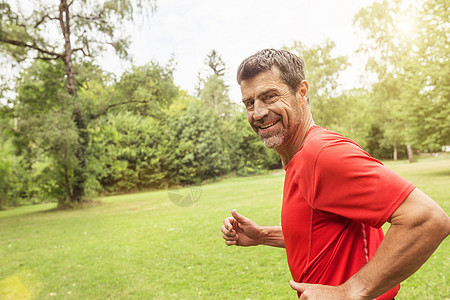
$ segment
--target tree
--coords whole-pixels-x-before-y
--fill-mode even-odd
[[[11,142],[11,135],[8,129],[11,127],[12,119],[10,116],[10,109],[6,106],[2,106],[0,103],[0,210],[1,210],[10,203],[8,203],[9,194],[13,188],[13,179],[14,157],[14,150],[13,146]]]
[[[204,63],[209,67],[209,71],[203,75],[199,73],[198,77],[197,96],[204,102],[205,106],[215,111],[217,115],[221,118],[229,119],[235,113],[235,108],[228,95],[229,88],[225,83],[224,77],[226,68],[221,56],[214,48],[209,54],[207,54]]]
[[[165,160],[166,166],[169,172],[169,178],[171,182],[179,184],[186,184],[197,183],[203,180],[214,178],[226,174],[230,169],[228,156],[224,150],[224,146],[219,125],[220,121],[218,117],[211,109],[204,107],[201,102],[194,98],[184,97],[179,100],[185,102],[182,104],[178,103],[170,109],[167,121],[167,135],[171,139],[169,148],[173,149]]]
[[[200,93],[200,97],[203,102],[205,106],[211,109],[220,117],[225,119],[229,119],[235,112],[235,108],[230,99],[228,95],[228,87],[225,83],[223,78],[213,73],[206,81]]]
[[[103,95],[105,88],[101,84],[90,81],[91,89],[80,91],[80,98],[86,99],[97,98],[108,99],[103,101],[95,101],[91,110],[99,112],[109,111],[92,122],[89,131],[92,137],[89,149],[89,157],[93,170],[103,190],[107,192],[113,192],[137,190],[150,187],[158,188],[164,185],[169,178],[167,171],[168,167],[165,157],[175,150],[169,148],[169,136],[166,124],[171,105],[179,98],[181,93],[173,82],[173,66],[169,64],[165,67],[153,62],[144,66],[131,68],[132,70],[123,74],[119,82],[109,87],[110,91],[109,95]],[[124,103],[130,103],[135,105],[121,105]]]
[[[360,27],[366,39],[360,50],[367,53],[369,57],[367,68],[378,76],[378,82],[373,85],[374,107],[378,107],[377,122],[384,131],[384,135],[393,145],[395,154],[398,144],[405,142],[409,160],[414,161],[412,146],[419,147],[435,148],[449,138],[449,130],[445,128],[449,121],[448,86],[448,34],[445,28],[449,21],[448,12],[448,5],[443,2],[430,0],[424,1],[422,7],[404,3],[400,0],[390,1],[382,0],[360,10],[355,17],[354,23]]]
[[[77,96],[78,88],[83,83],[77,80],[74,68],[74,61],[91,61],[111,45],[120,57],[127,57],[128,39],[120,34],[120,29],[125,22],[133,20],[136,11],[143,11],[149,7],[153,11],[155,7],[153,1],[107,0],[101,2],[84,0],[78,1],[61,0],[56,3],[49,3],[36,5],[31,14],[26,14],[25,10],[21,9],[19,3],[14,7],[14,3],[3,1],[0,5],[0,49],[19,63],[27,58],[34,60],[57,60],[62,61],[64,68],[66,96],[63,97],[72,103],[66,107],[70,109],[69,118],[76,129],[77,138],[74,150],[73,178],[69,183],[67,202],[60,202],[61,206],[66,205],[71,206],[79,204],[85,201],[85,187],[87,179],[86,169],[87,165],[86,156],[89,139],[87,127],[89,120],[88,114],[82,106]],[[58,37],[49,33],[59,31]]]
[[[215,75],[221,77],[225,75],[226,66],[220,54],[214,49],[207,55],[207,56],[205,60],[205,64],[207,64],[211,69]]]
[[[338,96],[337,87],[338,89],[338,79],[341,72],[346,69],[349,64],[347,58],[343,56],[334,57],[332,53],[336,43],[328,40],[322,44],[306,47],[302,42],[296,41],[293,46],[285,48],[288,50],[298,54],[305,62],[305,75],[309,85],[309,98],[311,102],[311,109],[316,123],[322,126],[329,126],[331,130],[332,125],[337,125],[335,118],[341,114],[346,112],[349,108],[342,106],[340,102],[343,98]],[[334,110],[337,107],[341,107],[339,111]]]
[[[134,67],[129,71],[124,73],[118,83],[114,87],[114,92],[109,103],[105,103],[104,110],[117,108],[122,110],[125,109],[137,114],[148,116],[158,119],[164,118],[164,109],[170,106],[175,97],[179,94],[179,90],[173,82],[173,75],[174,67],[171,61],[164,66],[154,62],[150,62],[149,64],[138,67]],[[123,104],[134,104],[123,107]]]
[[[159,188],[166,183],[168,176],[164,163],[164,158],[169,152],[174,150],[169,148],[169,139],[160,121],[151,117],[134,114],[128,111],[124,111],[117,114],[111,114],[97,120],[97,126],[90,127],[90,133],[92,137],[89,157],[97,179],[103,191],[110,193],[136,191],[146,188]]]
[[[316,101],[318,102],[322,99],[337,95],[338,80],[340,73],[348,67],[348,59],[344,56],[333,57],[332,53],[335,47],[335,42],[328,40],[322,44],[314,45],[310,47],[306,47],[302,42],[298,41],[294,42],[293,46],[285,48],[288,50],[298,54],[298,56],[304,60],[306,66],[305,69],[306,80],[310,83],[309,94],[312,102]]]
[[[363,89],[353,89],[344,91],[341,93],[343,94],[336,97],[331,97],[326,100],[321,115],[325,115],[327,122],[325,126],[332,130],[352,139],[364,148],[366,145],[366,139],[371,126],[372,120],[369,109],[370,102],[369,93]]]
[[[427,0],[418,11],[416,20],[417,36],[414,40],[417,44],[414,53],[414,57],[406,67],[407,81],[414,87],[405,91],[410,93],[409,98],[413,100],[409,104],[411,114],[410,118],[411,138],[415,143],[423,149],[431,151],[440,149],[444,145],[450,145],[450,100],[450,81],[449,64],[450,48],[448,44],[448,24],[450,24],[449,1]]]

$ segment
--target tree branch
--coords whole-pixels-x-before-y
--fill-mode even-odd
[[[131,103],[136,103],[145,104],[151,102],[149,101],[138,101],[136,101],[132,100],[128,101],[117,103],[112,104],[108,106],[103,110],[94,114],[89,114],[89,118],[91,119],[95,119],[103,115],[106,115],[110,109],[114,108],[114,107]]]
[[[91,56],[90,53],[86,54],[86,53],[83,48],[84,47],[81,47],[73,49],[72,48],[72,52],[79,51],[81,51],[85,56],[89,56],[89,57]]]
[[[47,18],[50,20],[59,20],[59,18],[55,17],[51,17],[47,14],[43,16],[34,26],[34,28],[36,28],[45,21],[46,17]]]
[[[47,57],[39,56],[35,58],[41,60],[46,61],[50,61],[59,59],[61,57]]]
[[[130,101],[115,103],[116,104],[112,104],[106,107],[105,111],[107,111],[112,108],[116,106],[132,103],[136,103],[145,104],[151,102],[149,101],[144,101],[130,100]]]
[[[61,58],[62,56],[62,54],[51,51],[46,50],[41,48],[34,43],[32,44],[28,44],[24,42],[15,40],[8,39],[3,37],[0,37],[0,42],[8,44],[13,45],[20,47],[33,49],[36,50],[41,53],[49,55],[55,56],[55,58]]]
[[[99,24],[107,24],[109,23],[105,20],[102,12],[99,12],[99,14],[95,16],[83,16],[79,14],[74,14],[72,15],[72,19],[81,19],[85,21],[93,22]]]

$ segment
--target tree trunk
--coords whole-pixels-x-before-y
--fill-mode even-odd
[[[410,163],[416,162],[415,161],[413,154],[412,148],[410,144],[408,142],[406,146],[407,150],[408,158]]]
[[[411,145],[409,139],[409,137],[407,129],[407,125],[405,122],[404,126],[405,130],[406,146],[408,158],[410,163],[411,163],[415,162]]]
[[[74,177],[72,183],[71,192],[68,196],[68,200],[72,204],[78,203],[79,204],[85,201],[85,186],[87,178],[86,173],[86,156],[89,139],[87,128],[87,122],[80,107],[75,103],[75,108],[72,117],[76,125],[78,133],[78,144],[75,150],[75,156],[77,160],[77,163],[74,169]],[[76,89],[73,69],[72,58],[73,49],[72,49],[70,37],[70,15],[69,6],[66,0],[61,0],[59,8],[60,14],[59,20],[65,43],[65,50],[62,57],[65,67],[65,71],[67,78],[66,86],[69,94],[74,97],[74,101],[76,101]]]
[[[398,160],[398,151],[396,142],[394,142],[394,149],[393,156],[393,160],[396,161]]]
[[[74,178],[72,188],[73,201],[80,203],[85,201],[85,186],[87,178],[86,171],[86,159],[87,149],[89,142],[89,137],[87,127],[87,123],[85,117],[79,108],[74,112],[74,120],[78,130],[78,141],[79,143],[77,148],[75,151],[75,156],[77,160],[77,164],[74,170]]]
[[[72,201],[72,195],[70,185],[69,175],[67,163],[67,149],[64,154],[64,175],[66,194],[67,192],[67,198],[64,200],[66,201],[65,203],[61,203],[58,205],[65,205],[66,203],[66,202],[71,203]]]
[[[61,0],[59,8],[60,15],[59,16],[60,25],[64,38],[65,42],[64,47],[65,51],[62,57],[65,67],[65,71],[67,78],[66,86],[68,91],[70,95],[75,96],[76,90],[74,76],[73,72],[72,55],[73,50],[72,49],[70,37],[70,20],[69,7],[66,0]]]

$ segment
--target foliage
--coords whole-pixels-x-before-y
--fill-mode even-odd
[[[1,141],[0,146],[0,210],[5,206],[9,205],[8,200],[9,196],[13,183],[12,179],[13,167],[14,163],[13,162],[13,154],[12,156],[13,148],[9,141]]]
[[[204,101],[206,107],[213,110],[217,116],[223,118],[228,119],[234,114],[235,110],[234,106],[230,100],[228,93],[228,88],[225,84],[224,79],[215,74],[213,74],[207,79],[203,88],[200,93],[200,97],[202,101]]]
[[[95,167],[96,177],[103,189],[108,193],[115,192],[124,192],[135,191],[147,188],[161,187],[167,178],[167,173],[164,171],[162,162],[165,155],[169,152],[168,145],[168,137],[165,132],[159,121],[153,118],[139,115],[135,115],[129,112],[123,112],[116,115],[110,115],[97,121],[96,126],[92,126],[90,133],[92,137],[91,156],[90,166]]]
[[[226,69],[227,69],[225,64],[220,54],[213,48],[206,56],[204,60],[204,64],[209,68],[205,71],[198,72],[197,76],[196,95],[198,97],[200,97],[203,88],[208,78],[214,75],[218,78],[223,78],[225,74]]]
[[[191,100],[183,109],[170,111],[167,122],[167,134],[171,137],[170,147],[172,151],[168,168],[169,178],[179,184],[194,183],[210,178],[214,178],[226,174],[229,169],[229,157],[224,153],[219,124],[219,119],[213,111],[203,106],[199,101]]]
[[[173,72],[174,68],[172,60],[165,66],[152,62],[146,65],[138,67],[134,66],[131,70],[124,73],[117,84],[114,87],[114,93],[111,98],[110,108],[125,109],[135,113],[160,119],[163,114],[163,110],[167,108],[178,94],[178,90],[173,81]],[[123,104],[131,104],[123,107]]]
[[[305,61],[305,75],[309,85],[309,96],[311,103],[311,109],[315,123],[328,128],[354,140],[364,147],[366,144],[366,139],[370,126],[369,110],[370,104],[368,92],[363,89],[343,91],[339,94],[338,81],[340,74],[348,67],[349,63],[347,57],[343,56],[334,56],[333,51],[336,45],[333,41],[327,40],[324,43],[308,47],[302,43],[297,41],[290,47],[285,48],[296,53]]]
[[[426,0],[418,13],[417,22],[417,46],[415,55],[407,67],[407,80],[411,83],[405,91],[411,100],[409,104],[410,110],[411,138],[421,149],[431,151],[440,149],[442,145],[450,144],[450,98],[450,81],[449,64],[450,48],[448,44],[448,28],[450,21],[449,5],[447,1]]]
[[[333,123],[332,116],[338,114],[327,106],[332,105],[339,101],[336,97],[336,93],[340,72],[346,69],[349,64],[347,58],[343,56],[333,57],[332,53],[335,46],[334,42],[328,40],[322,44],[309,47],[298,41],[294,43],[292,47],[287,47],[286,49],[295,53],[305,61],[305,77],[309,84],[309,98],[311,102],[311,108],[315,122],[321,126],[328,126]]]
[[[66,200],[67,195],[71,193],[69,184],[73,177],[73,166],[75,162],[74,151],[78,146],[76,129],[71,119],[71,96],[67,94],[64,86],[61,62],[45,61],[36,61],[22,75],[14,110],[16,120],[15,141],[17,149],[17,154],[23,156],[21,160],[25,163],[24,168],[30,170],[34,169],[34,164],[39,162],[43,164],[42,169],[36,176],[42,175],[46,177],[50,174],[54,175],[50,182],[56,181],[48,192],[53,198],[57,195],[57,199],[62,202]]]
[[[12,56],[15,60],[20,61],[30,58],[39,59],[49,59],[62,58],[68,51],[73,52],[74,56],[93,58],[104,52],[111,45],[118,55],[122,57],[127,57],[127,48],[129,44],[129,40],[122,29],[123,23],[132,21],[137,16],[137,12],[141,11],[146,15],[156,9],[155,2],[142,0],[138,1],[121,0],[103,1],[91,1],[87,0],[73,1],[60,0],[35,3],[30,1],[18,3],[10,1],[3,1],[0,5],[1,18],[0,29],[0,44],[4,51]],[[52,30],[62,32],[66,38],[65,31],[70,31],[70,49],[66,49],[68,41],[63,38],[57,38],[48,32]],[[22,5],[32,9],[23,9]]]
[[[28,59],[33,60],[56,60],[63,63],[64,77],[59,76],[55,73],[57,80],[64,79],[66,95],[58,94],[58,99],[60,106],[57,110],[65,114],[65,118],[51,111],[48,119],[57,120],[58,124],[68,129],[75,129],[76,136],[72,135],[73,130],[69,130],[68,139],[61,138],[55,149],[64,153],[61,160],[61,154],[55,162],[59,164],[59,169],[64,169],[65,195],[60,196],[60,206],[72,207],[87,201],[86,189],[89,180],[87,172],[87,148],[89,144],[88,124],[92,115],[86,114],[86,109],[77,97],[78,87],[83,85],[74,70],[74,63],[79,59],[79,64],[92,63],[94,57],[105,51],[111,45],[120,57],[127,57],[128,39],[121,34],[121,29],[125,22],[133,20],[136,11],[143,11],[148,5],[153,8],[153,1],[112,0],[97,2],[60,0],[59,3],[26,3],[34,10],[22,10],[19,3],[12,5],[4,0],[0,5],[0,50],[18,62]],[[47,136],[51,140],[56,142],[58,138]],[[72,156],[68,151],[74,151]],[[59,35],[52,35],[56,31]],[[73,156],[74,160],[68,158]]]
[[[39,7],[30,6],[30,10],[21,10],[23,2],[3,1],[0,5],[0,51],[8,61],[27,61],[28,65],[17,79],[15,100],[10,99],[7,105],[0,104],[0,206],[4,206],[51,201],[70,207],[94,197],[96,193],[116,193],[166,187],[175,184],[190,184],[232,173],[244,176],[262,173],[281,164],[276,151],[265,148],[246,120],[245,114],[229,99],[229,89],[224,78],[227,67],[219,52],[212,49],[205,57],[206,71],[200,73],[196,97],[190,96],[175,85],[173,76],[175,63],[173,58],[165,65],[154,62],[141,66],[134,66],[119,78],[105,72],[94,63],[94,56],[100,55],[109,45],[113,45],[119,56],[126,57],[128,38],[119,32],[121,27],[149,9],[153,11],[155,1],[112,0],[96,2],[82,0],[69,2],[60,0],[58,4],[46,2]],[[306,77],[309,83],[312,110],[316,124],[327,127],[355,140],[371,154],[379,158],[403,157],[413,147],[422,151],[433,152],[450,143],[450,117],[448,57],[448,5],[436,0],[425,0],[422,6],[408,6],[400,0],[390,1],[379,0],[364,8],[355,17],[355,24],[365,38],[361,50],[368,56],[367,71],[375,74],[378,80],[368,89],[343,90],[339,86],[339,77],[349,64],[346,57],[334,55],[335,43],[331,41],[309,47],[297,41],[288,49],[300,55],[306,62]],[[9,84],[1,83],[0,95],[6,96]]]
[[[450,50],[446,45],[448,38],[448,5],[438,1],[429,0],[425,1],[419,6],[408,5],[400,0],[392,1],[380,1],[360,10],[355,17],[355,23],[367,38],[361,48],[369,57],[367,69],[378,75],[378,81],[373,86],[373,96],[376,126],[383,130],[385,138],[396,149],[399,144],[407,144],[409,159],[413,161],[411,147],[415,146],[421,150],[434,151],[450,141],[448,125],[449,121],[449,92],[448,55]]]
[[[311,82],[309,89],[309,95],[312,102],[316,105],[315,101],[319,102],[323,98],[333,96],[335,96],[338,85],[338,79],[341,71],[345,70],[349,66],[348,59],[344,56],[340,56],[334,57],[333,52],[336,45],[334,41],[326,40],[323,44],[313,45],[308,47],[299,41],[294,42],[293,46],[286,49],[295,53],[305,61],[305,75],[307,81]]]
[[[385,137],[384,133],[377,125],[373,124],[368,133],[366,139],[366,144],[364,148],[370,155],[376,158],[381,159],[392,159],[397,160],[393,156],[393,148],[391,144],[387,142],[389,139]],[[398,145],[397,154],[397,159],[402,159],[407,158],[406,147],[399,147],[405,145]]]

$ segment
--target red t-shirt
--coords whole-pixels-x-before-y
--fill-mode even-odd
[[[313,126],[309,131],[302,147],[285,167],[286,171],[281,218],[288,263],[294,280],[298,282],[332,285],[336,286],[345,282],[372,258],[384,236],[381,227],[412,191],[416,187],[367,154],[355,142],[325,128]],[[399,285],[376,299],[391,299],[398,293]]]

